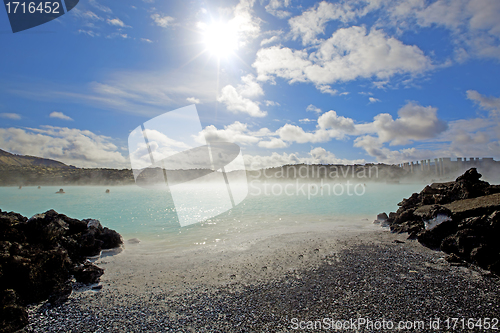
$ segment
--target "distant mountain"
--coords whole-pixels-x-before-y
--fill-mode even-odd
[[[27,167],[34,166],[38,166],[56,168],[68,168],[67,164],[57,161],[38,157],[23,155],[18,155],[7,152],[0,149],[0,167],[11,166]]]

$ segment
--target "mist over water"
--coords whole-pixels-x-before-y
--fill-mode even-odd
[[[114,187],[94,186],[64,186],[65,194],[56,194],[60,187],[24,187],[20,190],[16,187],[0,187],[0,210],[17,212],[28,217],[52,209],[73,218],[96,218],[105,226],[117,230],[125,239],[138,238],[143,241],[155,241],[165,249],[201,244],[215,244],[256,234],[269,234],[287,232],[291,230],[312,230],[324,227],[355,228],[370,226],[378,213],[394,211],[398,208],[397,203],[424,188],[425,184],[386,184],[372,183],[362,184],[363,194],[357,195],[352,184],[348,193],[345,181],[342,194],[338,183],[334,193],[332,182],[330,192],[327,191],[327,184],[313,183],[299,183],[290,181],[277,183],[270,182],[249,184],[249,194],[243,202],[230,210],[206,221],[181,228],[178,221],[171,195],[165,188],[152,188],[146,189],[135,186],[118,186]],[[195,213],[196,201],[186,205]],[[185,196],[189,198],[189,191],[197,191],[188,188]],[[357,193],[362,193],[359,185]],[[110,193],[105,193],[106,189],[110,189]]]

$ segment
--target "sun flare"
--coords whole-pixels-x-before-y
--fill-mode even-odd
[[[219,58],[223,57],[227,57],[234,53],[238,48],[238,38],[237,31],[227,23],[216,22],[209,25],[204,28],[204,42],[206,46],[207,51]]]

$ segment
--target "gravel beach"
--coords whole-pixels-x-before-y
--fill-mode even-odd
[[[500,318],[500,297],[499,280],[478,268],[449,265],[444,259],[444,253],[428,249],[402,235],[371,227],[347,230],[292,230],[287,233],[224,244],[202,246],[173,252],[152,251],[143,244],[126,243],[125,250],[120,254],[99,259],[96,263],[105,270],[100,289],[93,290],[89,288],[74,292],[66,303],[60,307],[31,306],[29,310],[29,324],[22,332],[227,332],[354,331],[363,332],[395,330],[429,332],[458,331],[481,331],[477,325],[478,318]],[[467,326],[472,317],[476,326]]]

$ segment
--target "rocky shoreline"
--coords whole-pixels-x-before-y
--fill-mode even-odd
[[[500,275],[500,219],[500,185],[491,185],[484,181],[480,180],[481,176],[475,168],[471,168],[453,182],[439,183],[434,183],[425,187],[420,193],[416,193],[398,204],[399,208],[396,212],[378,214],[376,221],[390,227],[392,232],[409,234],[409,239],[416,239],[423,245],[433,249],[439,249],[448,254],[446,259],[451,262],[459,264],[472,264],[488,270],[495,274]]]
[[[86,169],[71,167],[55,167],[33,166],[4,166],[0,165],[0,186],[53,186],[76,185],[129,185],[134,184],[134,179],[132,170],[128,169],[102,169],[96,168],[90,169]]]
[[[119,247],[122,243],[122,237],[115,231],[101,226],[100,222],[92,219],[82,220],[73,219],[52,210],[36,215],[29,219],[19,214],[12,212],[0,211],[0,332],[12,332],[25,326],[29,323],[26,305],[46,301],[45,305],[49,307],[61,304],[66,301],[72,292],[74,283],[92,284],[98,282],[104,270],[88,261],[87,257],[99,255],[102,250]]]

